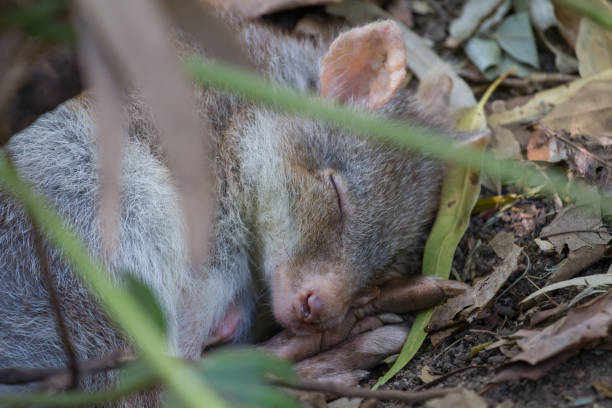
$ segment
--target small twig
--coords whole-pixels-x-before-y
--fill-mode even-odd
[[[588,156],[595,161],[596,161],[608,169],[612,169],[612,164],[595,154],[580,146],[566,137],[562,135],[558,132],[554,130],[549,128],[543,124],[538,120],[538,126],[542,128],[548,136],[554,137],[558,139],[577,150]]]
[[[536,84],[551,83],[560,84],[570,82],[579,78],[578,76],[559,73],[549,73],[544,72],[540,73],[533,73],[524,78],[507,78],[502,81],[501,85],[509,87],[522,88],[527,88],[531,85]],[[481,74],[476,74],[473,72],[467,70],[463,70],[459,72],[462,77],[473,82],[484,83],[490,83],[491,81],[486,78]]]
[[[416,392],[412,392],[392,390],[375,390],[353,387],[330,383],[323,383],[312,380],[301,380],[297,382],[289,382],[277,379],[273,379],[268,382],[273,385],[285,388],[302,391],[320,392],[329,394],[333,394],[353,398],[372,398],[380,400],[394,400],[409,403],[417,403],[444,396],[450,393],[459,391],[459,388],[452,388],[429,390]]]
[[[557,232],[553,232],[544,234],[540,234],[539,238],[548,238],[550,237],[562,235],[576,233],[593,233],[595,234],[608,233],[602,225],[599,230],[588,229],[582,230],[574,230]],[[601,239],[601,234],[600,237]]]
[[[79,365],[76,353],[71,341],[67,326],[62,314],[60,303],[54,279],[51,274],[42,242],[43,238],[37,226],[33,222],[33,238],[34,246],[39,263],[40,273],[44,279],[45,285],[49,295],[49,302],[54,312],[56,323],[58,333],[60,337],[66,353],[68,357],[71,380],[68,389],[77,389],[79,377]]]
[[[474,365],[472,366],[468,366],[456,369],[440,376],[437,378],[429,382],[416,387],[414,391],[418,391],[432,387],[459,373],[472,369],[485,369],[489,366],[481,365]]]
[[[70,384],[72,377],[72,369],[69,367],[52,367],[50,368],[10,368],[0,369],[0,384],[11,385],[17,385],[43,381],[47,385],[53,386],[54,389],[60,389]],[[134,356],[119,352],[115,352],[97,359],[89,360],[79,363],[79,373],[83,376],[92,375],[101,372],[119,368],[125,363],[130,361],[134,361]]]
[[[10,393],[0,393],[0,406],[27,406],[31,405],[48,407],[55,406],[64,408],[67,407],[75,407],[92,406],[98,404],[108,404],[109,402],[117,400],[129,394],[146,389],[156,384],[156,375],[153,371],[147,370],[137,370],[126,377],[118,384],[113,388],[109,390],[93,392],[91,391],[84,392],[74,391],[70,391],[53,394],[46,392]]]

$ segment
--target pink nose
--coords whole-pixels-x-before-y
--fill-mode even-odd
[[[298,314],[302,321],[306,323],[315,323],[320,319],[323,305],[321,299],[311,292],[309,292],[299,297],[300,298]]]

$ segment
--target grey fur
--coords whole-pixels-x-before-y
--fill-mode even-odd
[[[147,282],[162,302],[171,326],[171,342],[177,354],[197,359],[210,334],[233,302],[239,306],[244,316],[237,341],[247,339],[253,322],[255,304],[266,294],[256,290],[256,280],[268,281],[279,261],[298,265],[302,259],[334,256],[329,251],[341,251],[346,256],[352,290],[361,289],[378,276],[403,264],[416,270],[426,234],[436,211],[442,172],[439,164],[411,153],[364,140],[322,124],[258,107],[222,93],[196,89],[203,113],[214,125],[215,166],[219,199],[212,248],[207,263],[199,268],[190,268],[182,241],[183,233],[177,195],[156,143],[156,135],[144,109],[135,102],[127,107],[129,115],[122,165],[120,232],[118,251],[105,261],[115,279],[127,269]],[[35,124],[12,138],[7,148],[22,176],[35,184],[88,245],[93,254],[102,256],[95,200],[98,189],[94,143],[95,128],[86,96],[82,96],[41,117]],[[32,246],[31,226],[19,204],[2,194],[0,209],[0,367],[20,366],[39,367],[66,365],[66,358],[55,328],[55,323]],[[66,317],[80,359],[94,358],[108,352],[129,347],[54,249],[47,250]],[[319,63],[326,51],[326,45],[299,41],[251,24],[242,31],[243,44],[267,76],[301,90],[318,90]],[[354,213],[347,221],[336,221],[337,204],[316,174],[331,167],[345,179]],[[420,116],[403,90],[380,110],[380,114],[412,121]],[[295,166],[306,170],[307,177],[293,172]],[[97,378],[98,386],[109,381],[111,377]]]

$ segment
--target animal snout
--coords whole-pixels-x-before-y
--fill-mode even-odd
[[[320,320],[324,305],[321,297],[312,291],[308,291],[298,296],[295,307],[297,315],[301,322],[311,324],[315,324],[321,321]]]

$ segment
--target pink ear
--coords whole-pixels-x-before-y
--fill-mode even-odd
[[[389,101],[393,94],[402,84],[406,75],[406,54],[403,37],[400,28],[391,21],[387,20],[353,29],[342,34],[332,43],[328,52],[323,60],[320,77],[321,89],[321,95],[343,102],[352,98],[357,101],[372,109],[379,107]]]

